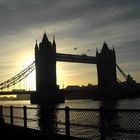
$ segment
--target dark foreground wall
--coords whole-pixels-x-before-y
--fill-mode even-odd
[[[23,127],[17,126],[15,126],[11,127],[10,125],[6,124],[5,124],[3,128],[0,128],[0,140],[23,140],[21,139],[28,140],[26,139],[33,140],[68,140],[66,139],[73,140],[77,140],[81,138],[79,138],[69,137],[69,138],[64,135],[55,134],[51,135],[47,134],[43,134],[41,131],[32,129],[26,129],[26,131]]]

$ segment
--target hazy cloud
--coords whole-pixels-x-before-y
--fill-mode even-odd
[[[15,58],[17,57],[22,66],[25,60],[23,51],[27,52],[25,57],[29,56],[34,60],[34,48],[35,40],[40,41],[44,30],[45,29],[51,41],[53,35],[57,36],[56,37],[57,47],[57,51],[60,52],[80,54],[84,52],[88,49],[90,49],[92,55],[96,55],[95,54],[96,47],[100,49],[104,40],[108,42],[110,48],[114,44],[116,50],[117,56],[117,62],[121,64],[129,62],[136,62],[135,64],[137,65],[137,60],[140,60],[140,58],[138,54],[139,50],[140,22],[140,17],[139,13],[140,9],[140,0],[76,0],[72,1],[68,0],[26,0],[22,1],[16,0],[0,0],[0,45],[1,52],[0,53],[1,58],[0,63],[1,63],[0,68],[3,69],[7,69],[9,66],[9,72],[12,67],[9,63],[16,65]],[[73,48],[78,46],[78,50],[74,52]],[[65,68],[65,72],[69,70]],[[1,73],[5,71],[0,71]]]

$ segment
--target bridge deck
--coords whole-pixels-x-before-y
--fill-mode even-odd
[[[37,92],[35,91],[2,91],[1,90],[0,95],[16,95],[23,94],[27,95],[28,94],[33,94]]]

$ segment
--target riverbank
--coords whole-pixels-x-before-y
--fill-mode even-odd
[[[129,99],[133,99],[140,98],[140,88],[139,90],[135,89],[136,90],[132,89],[128,89],[130,90],[126,89],[125,90],[123,89],[119,89],[109,90],[111,89],[104,90],[100,90],[94,89],[96,90],[72,90],[68,91],[64,90],[61,90],[60,93],[64,99],[65,100],[78,100],[91,99],[99,101],[110,100],[116,100]],[[13,101],[30,100],[30,96],[27,95],[26,99],[23,95],[19,95],[18,98],[12,97],[2,97],[1,96],[0,101]]]
[[[107,100],[116,100],[127,99],[131,99],[140,98],[140,90],[128,90],[116,89],[112,90],[108,89],[106,90],[88,90],[72,91],[65,91],[63,92],[65,100],[71,100],[86,99],[91,99],[100,101]]]

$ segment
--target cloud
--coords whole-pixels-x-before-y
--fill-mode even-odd
[[[91,54],[95,56],[96,48],[101,48],[104,40],[108,42],[110,48],[114,44],[116,50],[117,56],[117,62],[120,64],[131,62],[129,63],[136,62],[140,59],[138,55],[139,49],[139,38],[140,34],[138,29],[140,28],[140,17],[139,12],[140,8],[140,4],[139,0],[129,0],[125,1],[119,0],[85,0],[76,0],[72,1],[66,0],[29,0],[31,1],[26,0],[22,1],[16,0],[0,0],[0,16],[1,20],[0,25],[0,48],[1,50],[0,54],[1,58],[0,63],[1,63],[0,68],[4,70],[11,67],[12,72],[13,71],[11,65],[8,66],[8,62],[15,67],[21,65],[26,61],[24,57],[25,51],[27,55],[27,59],[34,60],[34,46],[36,38],[40,43],[44,29],[45,29],[50,40],[52,40],[52,36],[55,35],[56,37],[57,48],[57,52],[72,53],[76,53],[81,54],[90,48]],[[72,75],[71,71],[67,70],[66,69],[77,69],[70,66],[65,66],[65,73]],[[77,53],[72,50],[76,47],[78,48]],[[17,63],[14,62],[17,56],[18,58]],[[84,72],[84,68],[83,71],[81,69],[81,73]]]

